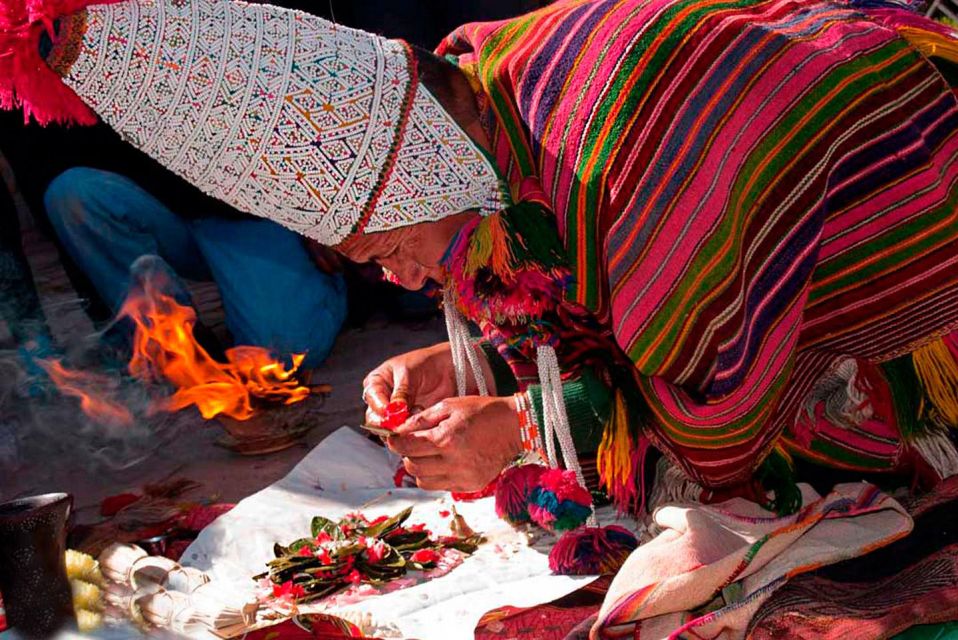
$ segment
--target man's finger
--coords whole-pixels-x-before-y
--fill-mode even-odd
[[[407,457],[403,458],[404,467],[409,474],[415,477],[427,477],[445,475],[449,471],[448,466],[449,463],[441,456],[427,456],[423,457]]]
[[[428,432],[417,432],[406,435],[395,435],[387,439],[387,445],[389,449],[401,456],[415,458],[441,455],[441,451],[433,441]]]
[[[395,433],[402,435],[423,431],[435,428],[451,415],[451,409],[446,402],[441,402],[410,417],[406,422],[395,429]]]
[[[363,399],[370,408],[375,412],[382,415],[388,403],[392,389],[392,385],[388,382],[382,373],[374,372],[366,380],[363,391]]]
[[[408,403],[410,400],[409,394],[410,384],[408,370],[403,367],[399,367],[393,371],[393,388],[390,397],[390,402],[399,402]]]
[[[381,415],[370,408],[365,411],[365,423],[371,426],[380,427],[383,419]]]

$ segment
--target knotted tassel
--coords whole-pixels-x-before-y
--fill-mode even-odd
[[[649,441],[643,437],[636,445],[629,427],[629,415],[623,395],[620,391],[616,391],[613,411],[605,427],[602,440],[597,451],[597,468],[601,482],[608,492],[620,513],[624,513],[644,508],[645,497],[644,476],[644,462],[649,446]]]
[[[585,527],[565,533],[554,546],[549,555],[549,567],[553,573],[561,575],[593,575],[614,574],[624,563],[633,550],[638,547],[638,541],[632,533],[616,524],[603,527]]]
[[[942,419],[951,427],[958,427],[958,364],[952,352],[941,338],[929,343],[913,352],[912,357],[916,374],[928,399],[939,413]]]
[[[32,118],[42,125],[56,123],[91,125],[96,123],[97,119],[92,110],[68,87],[63,83],[61,77],[47,65],[40,52],[40,41],[45,33],[52,38],[54,21],[78,12],[90,4],[103,4],[117,0],[99,0],[95,3],[88,0],[0,0],[0,109],[7,110],[23,108],[25,122]]]

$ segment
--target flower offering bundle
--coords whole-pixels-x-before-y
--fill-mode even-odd
[[[413,510],[409,507],[393,517],[383,516],[369,521],[362,513],[350,513],[337,522],[321,516],[313,517],[310,537],[298,539],[287,545],[274,544],[275,559],[268,563],[268,572],[253,577],[257,580],[269,580],[272,596],[298,603],[307,603],[335,593],[355,583],[383,584],[404,576],[409,571],[426,571],[436,568],[441,558],[450,553],[472,554],[484,540],[480,535],[435,537],[423,524],[404,525]]]

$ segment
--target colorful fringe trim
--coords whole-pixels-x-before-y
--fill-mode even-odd
[[[452,277],[460,309],[465,316],[479,323],[488,322],[494,325],[526,325],[526,330],[521,337],[536,344],[551,344],[556,339],[543,317],[560,305],[571,279],[562,245],[556,230],[554,217],[538,203],[521,202],[507,209],[468,224],[460,231],[443,260],[443,265]]]
[[[637,444],[631,433],[628,407],[621,391],[616,391],[613,411],[606,425],[597,453],[597,468],[601,482],[621,513],[641,513],[644,509],[646,495],[644,465],[650,444],[648,439],[640,435]]]
[[[60,76],[45,62],[40,51],[40,41],[44,34],[55,39],[54,21],[78,12],[89,5],[117,1],[109,0],[93,2],[89,0],[0,0],[0,109],[7,110],[23,108],[25,124],[32,118],[42,125],[52,123],[91,125],[97,122],[95,114],[73,91],[63,83]]]

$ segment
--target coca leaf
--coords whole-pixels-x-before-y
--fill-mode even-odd
[[[290,544],[287,548],[288,554],[296,554],[302,549],[307,547],[311,549],[315,547],[314,539],[308,538],[302,538],[297,540]]]
[[[365,549],[365,545],[359,541],[355,541],[343,545],[330,551],[331,557],[338,560],[344,559],[350,556],[355,556],[361,553]]]
[[[413,532],[407,532],[393,535],[388,538],[389,545],[399,551],[414,551],[430,544],[429,533],[425,531],[417,531]]]
[[[470,537],[451,540],[443,540],[443,547],[450,548],[472,555],[485,540],[481,535],[475,535]]]
[[[320,516],[314,516],[311,521],[311,533],[313,538],[316,538],[322,531],[334,537],[341,533],[337,524],[327,518]]]
[[[398,527],[411,515],[412,507],[409,507],[398,514],[381,522],[366,528],[365,535],[370,537],[381,538],[385,536]]]
[[[345,585],[342,581],[328,583],[322,582],[316,582],[303,585],[306,591],[306,595],[301,598],[296,602],[303,604],[315,601],[333,593],[340,589]]]

